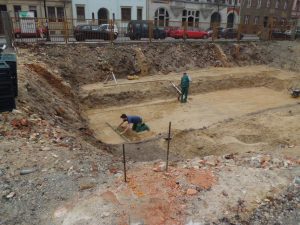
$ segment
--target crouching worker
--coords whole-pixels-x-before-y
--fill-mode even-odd
[[[122,134],[126,133],[129,128],[130,130],[131,124],[132,126],[132,130],[136,132],[140,132],[148,130],[150,130],[148,126],[145,124],[140,116],[132,116],[128,115],[128,117],[126,114],[122,114],[120,117],[123,121],[121,123],[118,127],[119,128],[124,128],[124,130],[120,133]],[[126,127],[122,127],[123,124],[126,123],[127,121],[127,123]]]

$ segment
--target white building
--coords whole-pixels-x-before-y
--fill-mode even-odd
[[[141,19],[146,19],[146,10],[147,3],[146,5],[147,0],[72,0],[73,15],[77,22],[83,21],[82,22],[90,19],[96,21],[100,24],[103,23],[107,23],[110,19],[118,21],[119,20],[125,21]]]
[[[189,27],[195,27],[203,29],[210,27],[212,23],[217,23],[221,26],[226,27],[231,27],[237,24],[239,20],[239,10],[240,0],[149,0],[148,5],[148,17],[150,20],[154,20],[156,25],[161,26],[174,26],[178,27],[183,25],[186,20]]]

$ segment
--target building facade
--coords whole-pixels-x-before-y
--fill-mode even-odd
[[[34,15],[36,27],[41,26],[45,27],[48,24],[49,33],[53,35],[56,34],[63,34],[64,22],[66,18],[72,18],[72,5],[71,0],[44,0],[46,1],[40,0],[0,0],[0,11],[4,11],[8,12],[13,22],[13,26],[15,30],[21,27],[19,16],[19,12],[33,12],[29,14]],[[4,32],[2,21],[0,21],[0,33],[3,34]],[[72,27],[72,21],[69,21],[67,26]],[[45,19],[47,16],[48,20]]]
[[[44,1],[38,0],[0,0],[0,11],[5,11],[9,12],[10,16],[14,18],[18,18],[18,12],[21,11],[29,11],[33,12],[35,17],[38,18],[45,18],[45,9],[50,21],[60,21],[64,19],[62,18],[71,18],[72,16],[72,7],[71,0],[48,0]],[[46,5],[43,5],[45,1]]]
[[[252,26],[251,25],[266,27],[273,23],[274,26],[279,25],[286,25],[290,21],[291,17],[291,13],[293,2],[293,0],[244,0],[241,5],[241,24]]]
[[[292,8],[291,16],[292,20],[293,20],[298,24],[296,25],[300,27],[300,0],[294,0]]]
[[[148,18],[155,21],[155,25],[163,27],[168,26],[176,26],[174,27],[183,26],[184,22],[190,27],[205,29],[212,26],[212,24],[217,24],[224,27],[232,27],[239,22],[239,10],[240,0],[189,0],[191,1],[183,0],[148,0]]]
[[[97,21],[98,24],[104,23],[108,23],[109,20],[119,20],[126,21],[135,20],[140,19],[138,20],[146,19],[147,3],[146,5],[147,0],[88,0],[73,0],[72,2],[74,19],[76,19],[78,23],[89,20]]]

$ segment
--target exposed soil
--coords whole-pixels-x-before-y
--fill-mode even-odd
[[[300,224],[299,178],[300,170],[300,108],[299,99],[291,98],[286,88],[299,86],[300,82],[300,42],[257,42],[238,45],[233,43],[218,44],[208,43],[172,43],[124,45],[107,46],[103,45],[47,45],[19,46],[18,56],[19,95],[17,99],[17,110],[0,114],[0,224],[10,225],[45,224],[79,225],[118,224],[180,225],[219,224]],[[139,134],[131,132],[122,137],[112,129],[120,122],[120,113],[137,114],[142,116],[152,131]],[[192,78],[189,103],[179,104],[175,90],[169,82],[179,83],[182,71],[188,71]],[[167,129],[169,121],[172,121],[172,139],[170,145],[169,167],[166,172]],[[127,182],[124,183],[122,145],[126,139]],[[112,80],[104,85],[102,81],[112,72],[117,76],[117,86]],[[126,80],[127,75],[139,75],[139,80]]]

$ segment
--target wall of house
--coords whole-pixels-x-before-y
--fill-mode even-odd
[[[86,7],[85,8],[85,18],[88,19],[92,19],[92,15],[94,12],[94,17],[97,21],[98,17],[98,11],[102,8],[106,8],[108,11],[108,19],[113,19],[113,15],[114,15],[116,20],[121,20],[121,8],[124,7],[130,7],[131,9],[131,19],[133,20],[137,19],[137,8],[142,8],[143,10],[143,16],[142,14],[143,19],[146,19],[146,13],[147,7],[146,0],[92,0],[73,0],[72,3],[73,12],[74,18],[77,18],[76,7],[77,5]]]
[[[270,5],[271,6],[267,7],[267,2],[266,0],[264,1],[262,0],[261,6],[259,9],[257,6],[258,0],[252,0],[251,3],[251,7],[248,7],[247,4],[248,0],[244,1],[241,7],[241,23],[244,24],[246,23],[245,18],[245,16],[250,16],[249,23],[247,24],[254,24],[254,19],[256,16],[259,17],[259,21],[258,25],[263,25],[263,18],[268,16],[269,20],[268,19],[269,23],[273,18],[277,18],[279,20],[283,19],[290,20],[291,16],[291,12],[293,1],[294,0],[287,0],[287,8],[285,9],[283,8],[284,4],[285,1],[280,1],[279,8],[275,8],[275,1],[270,1]]]
[[[15,17],[14,6],[17,5],[21,6],[21,11],[29,11],[29,6],[36,6],[37,12],[37,17],[39,18],[43,18],[45,17],[44,8],[44,2],[39,0],[33,0],[29,1],[19,0],[10,1],[4,0],[0,0],[0,5],[6,5],[7,9],[11,17]],[[70,0],[65,3],[67,4],[64,4],[65,0],[47,0],[46,2],[46,6],[63,7],[65,7],[65,11],[66,17],[71,18],[72,18],[72,5]]]
[[[227,5],[219,5],[219,7],[215,4],[206,3],[202,2],[198,3],[199,2],[191,3],[187,2],[173,1],[168,2],[158,1],[157,2],[153,1],[153,2],[149,4],[149,19],[153,21],[155,17],[155,13],[159,8],[163,8],[168,11],[169,14],[170,26],[180,25],[182,21],[183,15],[183,9],[188,11],[193,12],[199,11],[199,24],[199,28],[204,29],[208,28],[210,26],[211,18],[212,13],[219,13],[221,17],[221,25],[226,27],[228,12]],[[236,23],[239,14],[235,13]]]

